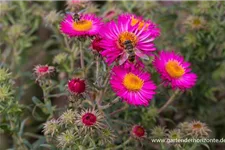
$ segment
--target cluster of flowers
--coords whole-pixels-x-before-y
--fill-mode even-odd
[[[104,115],[98,111],[94,109],[92,109],[82,110],[80,114],[74,110],[68,109],[70,110],[65,111],[58,119],[52,119],[48,121],[44,124],[44,133],[46,137],[50,137],[48,139],[49,142],[54,142],[56,139],[58,147],[64,148],[74,144],[80,140],[84,140],[83,139],[81,135],[86,136],[86,135],[95,136],[98,138],[99,144],[107,144],[112,143],[115,139],[116,136],[111,129],[106,126],[104,122]],[[141,140],[146,138],[147,133],[146,131],[142,126],[138,125],[133,125],[130,133],[133,139]]]
[[[140,106],[147,106],[156,93],[155,91],[157,87],[151,79],[151,75],[146,70],[143,60],[149,60],[149,57],[154,57],[153,64],[156,70],[161,75],[162,83],[166,86],[170,86],[174,89],[186,90],[191,88],[195,85],[197,78],[196,74],[191,72],[190,63],[186,62],[182,56],[172,51],[161,51],[156,54],[152,53],[157,50],[153,42],[155,39],[160,36],[160,31],[156,24],[149,20],[144,20],[143,18],[130,14],[125,14],[119,15],[117,21],[112,20],[103,24],[102,20],[93,14],[76,14],[67,14],[63,21],[61,22],[60,27],[61,32],[67,35],[71,38],[84,38],[91,37],[92,41],[91,45],[93,50],[97,51],[102,57],[108,65],[113,67],[110,73],[110,84],[114,92],[124,101],[131,105]],[[58,131],[58,124],[62,123],[64,124],[77,122],[75,123],[83,129],[78,131],[86,132],[90,129],[102,129],[107,127],[102,121],[104,120],[104,116],[95,109],[91,110],[90,109],[79,112],[73,112],[69,110],[62,115],[58,120],[52,120],[47,122],[44,128],[45,134],[54,134],[54,132]],[[72,78],[67,84],[69,93],[77,98],[87,91],[87,86],[85,80],[78,78]],[[37,66],[34,71],[37,75],[37,80],[52,73],[55,69],[51,66],[46,65],[44,66]],[[143,127],[139,125],[133,125],[131,132],[132,137],[139,139],[145,138],[147,133]],[[59,142],[64,140],[61,139],[67,132],[58,137]]]
[[[123,14],[119,15],[117,21],[112,20],[104,24],[99,18],[93,14],[68,14],[61,23],[60,29],[62,32],[70,37],[94,37],[92,44],[92,48],[99,52],[109,66],[113,66],[111,73],[110,83],[113,90],[121,99],[132,105],[148,106],[155,93],[156,86],[151,79],[151,75],[145,70],[142,59],[148,60],[150,55],[154,57],[153,64],[156,70],[161,76],[162,81],[165,86],[170,86],[174,89],[179,89],[183,90],[192,88],[195,84],[197,79],[197,75],[191,72],[190,63],[186,62],[182,56],[172,51],[161,51],[157,54],[151,53],[157,50],[153,42],[156,38],[160,36],[160,31],[156,24],[149,20],[144,20],[143,18],[130,14]],[[77,88],[71,88],[81,81],[74,79],[68,83],[70,91],[80,93],[80,90],[76,91]]]

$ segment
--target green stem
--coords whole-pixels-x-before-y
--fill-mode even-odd
[[[131,140],[131,138],[128,138],[127,140],[120,145],[114,148],[116,150],[122,148],[128,144]]]
[[[84,55],[82,47],[82,43],[80,40],[79,44],[80,56],[80,63],[81,67],[83,74],[82,72],[83,76],[84,77],[85,77],[85,73],[84,70],[85,72],[84,59]]]
[[[96,59],[96,82],[98,80],[99,74],[99,66],[100,68],[99,60],[99,56],[97,54]]]
[[[169,99],[158,111],[158,114],[165,110],[175,99],[179,92],[178,88]]]

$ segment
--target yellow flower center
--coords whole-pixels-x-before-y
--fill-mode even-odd
[[[201,24],[201,23],[200,19],[197,18],[193,20],[193,24],[196,26],[202,25]]]
[[[130,40],[131,41],[133,46],[135,46],[135,45],[137,41],[137,36],[133,33],[129,32],[125,31],[127,32],[122,32],[119,36],[118,42],[119,46],[123,48],[124,47],[124,43],[125,41]]]
[[[88,20],[79,20],[81,21],[74,22],[73,25],[73,29],[77,31],[87,31],[91,29],[92,27],[92,22]]]
[[[137,19],[132,16],[131,25],[134,26],[138,23],[138,29],[141,30],[145,24],[146,24],[145,29],[150,25],[146,23],[145,23],[142,19],[142,21],[139,19]]]
[[[136,25],[139,21],[139,19],[137,19],[132,16],[131,24],[132,26]]]
[[[193,128],[196,129],[201,129],[202,128],[202,124],[198,123],[194,124],[193,123]]]
[[[136,75],[132,73],[127,73],[129,74],[126,74],[123,80],[123,84],[126,88],[127,89],[131,91],[137,91],[141,89],[143,87],[144,81],[141,79]]]
[[[174,78],[178,78],[184,75],[185,71],[183,67],[180,65],[178,61],[174,60],[169,60],[171,61],[168,61],[165,67],[166,70],[169,75]]]

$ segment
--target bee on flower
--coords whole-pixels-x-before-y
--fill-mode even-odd
[[[135,56],[139,58],[146,59],[148,59],[148,54],[149,56],[152,52],[156,50],[156,49],[153,43],[156,37],[154,34],[155,30],[147,28],[149,27],[148,23],[145,23],[141,24],[140,21],[133,21],[132,19],[133,15],[125,14],[123,14],[118,17],[118,21],[117,22],[113,21],[111,21],[107,23],[103,26],[101,30],[100,35],[103,39],[101,42],[104,49],[101,53],[104,58],[105,56],[105,60],[109,65],[116,61],[118,61],[120,65],[127,61],[129,57],[129,51],[126,49],[127,45],[125,45],[129,42]]]
[[[101,21],[102,20],[95,15],[93,14],[80,14],[76,13],[74,14],[67,14],[63,21],[61,22],[60,27],[61,32],[69,36],[70,37],[76,37],[89,36],[93,36],[98,34],[103,24]]]

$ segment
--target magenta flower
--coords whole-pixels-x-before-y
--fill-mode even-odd
[[[155,93],[156,86],[155,85],[151,80],[150,78],[150,74],[139,69],[127,69],[122,66],[117,66],[112,69],[110,81],[111,86],[114,92],[124,101],[131,105],[137,105],[148,106],[149,102],[153,97]]]
[[[157,71],[161,76],[162,79],[165,86],[170,85],[171,85],[173,89],[174,89],[178,88],[183,90],[192,88],[196,83],[197,79],[197,75],[191,72],[190,65],[190,63],[186,62],[185,63],[184,57],[174,52],[163,51],[161,52],[160,52],[158,57],[156,56],[153,62],[154,65]]]
[[[94,14],[82,14],[78,16],[80,18],[76,19],[73,16],[73,15],[68,14],[61,23],[60,28],[61,32],[62,32],[67,35],[71,37],[82,36],[93,36],[97,34],[98,34],[100,29],[103,24],[101,21],[101,19],[96,17]]]
[[[120,15],[117,22],[111,21],[106,24],[101,30],[100,34],[103,39],[101,42],[102,46],[105,50],[101,52],[102,56],[106,58],[106,61],[109,65],[115,61],[118,60],[120,65],[122,64],[128,59],[129,55],[126,49],[125,48],[125,43],[126,41],[130,41],[134,50],[135,55],[140,58],[147,59],[151,52],[157,50],[152,42],[154,41],[155,37],[151,31],[147,28],[145,28],[149,25],[145,24],[141,27],[143,28],[139,28],[139,22],[134,25],[132,23],[132,16],[130,15]]]

